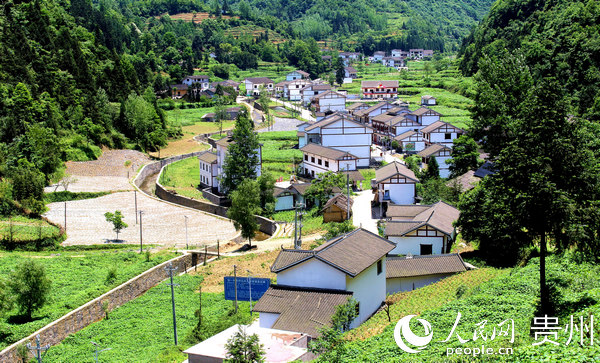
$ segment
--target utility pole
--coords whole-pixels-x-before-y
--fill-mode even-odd
[[[177,333],[176,318],[175,309],[174,290],[174,286],[179,286],[173,283],[173,272],[178,269],[176,268],[178,267],[173,267],[172,263],[170,261],[169,264],[165,269],[167,272],[170,278],[170,283],[168,284],[171,288],[172,308],[173,319],[174,339],[175,345],[178,345]]]
[[[38,363],[42,363],[42,359],[46,352],[50,347],[50,343],[43,346],[41,346],[40,342],[40,338],[39,334],[37,334],[35,340],[36,338],[36,344],[34,347],[30,342],[26,345],[29,350],[32,351]],[[42,356],[42,351],[44,351],[44,353]]]
[[[186,215],[184,216],[185,220],[185,227],[186,243],[186,250],[188,250],[189,249],[188,244],[188,216]]]
[[[138,223],[138,219],[137,212],[138,214],[137,205],[137,190],[134,190],[134,198],[135,208],[136,224]]]
[[[347,218],[345,219],[349,220],[350,218],[350,197],[349,184],[350,186],[349,179],[349,172],[346,173],[347,179],[346,177],[347,191]]]
[[[298,212],[298,203],[296,203],[296,205],[294,208],[295,215],[294,218],[294,248],[298,249],[297,248],[297,242],[298,236],[297,234],[298,230],[297,226]]]
[[[96,347],[95,350],[95,362],[97,363],[99,362],[98,357],[99,353],[103,352],[104,351],[110,350],[112,348],[99,349],[100,345],[92,341],[90,342]]]
[[[144,213],[144,212],[140,210],[139,213],[140,231],[140,254],[142,253],[143,247],[143,231],[142,216]]]
[[[302,223],[304,203],[297,203],[295,209],[295,229],[294,248],[296,249],[300,249],[302,241],[301,240]]]
[[[253,314],[252,307],[253,309],[252,302],[251,285],[251,274],[250,270],[247,269],[248,277],[249,290],[250,308],[250,314],[252,318],[252,312]]]
[[[235,311],[236,315],[238,310],[237,289],[237,265],[234,265],[234,290],[235,301],[234,303]]]

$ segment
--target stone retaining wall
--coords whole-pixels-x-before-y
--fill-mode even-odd
[[[168,277],[164,269],[170,262],[182,272],[192,266],[192,254],[186,254],[162,263],[135,277],[130,280],[80,307],[18,342],[13,344],[0,352],[0,362],[20,362],[21,360],[17,353],[17,347],[22,344],[35,343],[35,336],[39,334],[41,343],[55,345],[59,343],[69,335],[78,331],[97,321],[102,320],[105,316],[103,305],[110,311],[138,297]]]

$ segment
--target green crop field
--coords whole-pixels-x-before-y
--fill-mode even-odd
[[[355,341],[346,343],[346,353],[342,356],[343,361],[397,362],[402,361],[448,361],[452,362],[482,360],[487,361],[490,357],[482,356],[474,357],[466,355],[446,356],[447,348],[479,348],[483,344],[487,348],[511,347],[514,354],[503,356],[494,356],[495,360],[528,362],[535,361],[595,361],[600,354],[599,344],[590,345],[590,316],[600,314],[600,266],[556,256],[549,258],[546,265],[547,277],[553,304],[551,317],[558,317],[556,337],[548,336],[558,344],[546,343],[535,346],[536,341],[531,329],[534,317],[540,317],[537,312],[539,301],[539,259],[534,258],[525,266],[501,271],[485,269],[470,271],[418,290],[393,296],[398,300],[392,307],[392,323],[388,322],[385,312],[380,312],[358,329],[346,334]],[[430,323],[434,332],[433,339],[427,348],[417,354],[404,353],[396,344],[393,336],[395,324],[399,318],[410,314],[416,314]],[[506,320],[507,335],[497,335],[492,339],[493,329],[500,331],[499,324]],[[579,344],[581,331],[577,330],[582,317],[588,329],[583,331],[583,346]],[[414,329],[411,323],[412,331],[418,336],[424,336],[423,326],[415,322]],[[449,341],[442,342],[449,337],[459,312],[461,313],[460,321]],[[571,315],[574,320],[575,326],[569,343]],[[595,338],[600,332],[598,325],[595,321],[593,326]],[[475,342],[475,331],[479,328],[484,329]],[[470,341],[463,344],[459,342],[456,334]],[[456,282],[466,276],[474,277],[469,281]],[[512,328],[514,322],[514,342],[510,342]],[[537,344],[543,339],[539,336]]]
[[[293,148],[297,143],[296,131],[277,131],[273,132],[267,132],[259,134],[259,141],[262,145],[263,170],[270,173],[275,179],[282,178],[287,181],[294,172],[294,166],[301,162],[302,156],[302,152]]]
[[[324,228],[323,221],[323,217],[318,207],[314,207],[306,211],[303,216],[302,225],[302,234],[309,234],[317,232]],[[281,211],[274,214],[271,218],[276,221],[284,221],[290,223],[294,222],[295,213],[294,209],[289,211]]]
[[[124,282],[158,264],[176,256],[173,252],[162,251],[151,255],[150,261],[146,261],[146,255],[120,249],[115,250],[80,251],[40,252],[0,252],[0,276],[5,277],[26,259],[32,259],[44,266],[46,273],[52,284],[48,303],[40,310],[34,313],[32,321],[22,322],[16,307],[0,317],[0,349],[23,338],[52,321],[57,319],[74,309],[97,297]],[[116,269],[116,276],[113,280],[107,281],[110,269]]]
[[[179,347],[174,347],[170,288],[164,282],[148,291],[147,293],[109,313],[109,318],[93,324],[67,338],[60,344],[49,349],[45,359],[50,362],[66,362],[73,363],[94,361],[93,352],[94,346],[89,342],[94,341],[104,348],[112,349],[100,354],[100,362],[181,362],[187,357],[179,351],[196,344],[197,340],[191,334],[198,321],[195,313],[199,306],[198,288],[203,278],[197,275],[184,275],[173,278],[178,285],[175,289],[176,310]],[[203,323],[206,328],[204,336],[211,336],[237,323],[250,323],[249,303],[241,302],[238,315],[233,315],[232,302],[224,300],[223,293],[202,293],[202,309]]]
[[[160,178],[160,182],[166,189],[174,191],[183,196],[200,200],[205,200],[201,191],[197,188],[199,184],[199,175],[200,171],[198,157],[191,157],[173,163],[168,165],[164,168]]]

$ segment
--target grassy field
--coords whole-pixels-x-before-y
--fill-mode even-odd
[[[302,224],[302,234],[311,234],[320,231],[324,229],[323,221],[323,217],[318,207],[314,207],[306,211],[303,217]],[[289,211],[281,211],[274,214],[271,219],[277,221],[284,221],[290,223],[294,222],[295,211],[291,210]]]
[[[166,189],[174,191],[183,196],[200,200],[206,200],[202,195],[201,191],[197,189],[199,182],[199,175],[200,171],[198,158],[194,157],[184,159],[168,165],[164,169],[161,175],[160,182]]]
[[[42,309],[34,313],[32,321],[24,321],[18,314],[16,308],[4,314],[0,320],[0,349],[32,333],[45,325],[133,277],[166,260],[175,257],[175,254],[167,251],[152,254],[148,262],[145,256],[135,252],[120,249],[118,250],[86,251],[60,251],[60,253],[40,252],[33,253],[25,252],[0,252],[0,276],[5,277],[20,264],[27,259],[33,259],[44,267],[47,275],[52,283],[49,301]],[[110,270],[116,268],[116,279],[108,281],[107,278]]]
[[[526,266],[500,271],[474,270],[415,291],[393,296],[400,299],[392,307],[392,322],[388,323],[386,313],[379,313],[358,329],[346,334],[355,341],[346,344],[347,350],[341,361],[397,362],[401,361],[412,362],[447,361],[452,362],[475,361],[490,361],[490,356],[446,355],[447,348],[479,348],[483,344],[488,348],[511,347],[514,354],[503,356],[495,356],[493,360],[530,362],[535,361],[556,362],[560,361],[579,362],[596,360],[600,353],[600,345],[590,345],[590,316],[600,314],[600,265],[571,260],[568,256],[548,258],[546,269],[553,311],[549,316],[559,318],[556,325],[550,322],[549,326],[557,326],[557,337],[547,336],[558,345],[549,343],[533,346],[542,340],[542,335],[536,339],[531,328],[534,324],[533,318],[543,316],[539,311],[539,259],[534,258]],[[399,349],[393,338],[395,321],[409,314],[416,314],[430,323],[434,332],[433,341],[419,354],[408,354]],[[584,344],[580,345],[580,316],[588,327],[583,333]],[[412,330],[417,336],[424,336],[424,328],[416,322]],[[493,330],[499,331],[499,326],[505,320],[506,335],[499,334],[492,338]],[[461,315],[460,321],[449,341],[443,342],[453,329],[459,311]],[[575,322],[569,345],[571,316]],[[594,323],[594,337],[600,333],[600,328]],[[469,341],[464,343],[459,342],[456,334]],[[514,342],[510,342],[513,325],[514,329]],[[471,275],[471,280],[456,281]],[[482,330],[475,341],[475,331]]]
[[[14,241],[27,241],[51,237],[57,237],[59,234],[59,228],[52,225],[41,219],[34,219],[21,216],[16,216],[11,218],[5,217],[0,218],[0,239],[10,239],[11,234]]]
[[[286,74],[296,69],[295,68],[284,63],[268,62],[260,61],[257,69],[253,69],[245,70],[239,70],[232,74],[230,78],[233,80],[240,82],[243,82],[245,78],[256,77],[268,77],[276,83],[285,80]],[[243,83],[240,85],[242,93],[244,90],[244,85]]]
[[[371,179],[375,178],[375,169],[361,169],[359,170],[364,179],[366,180],[361,181],[361,189],[364,190],[370,190],[371,188]]]
[[[163,282],[138,298],[116,309],[109,314],[109,318],[93,324],[70,336],[61,343],[49,349],[45,359],[50,362],[94,362],[94,346],[89,342],[94,341],[102,347],[112,349],[101,353],[99,358],[103,362],[180,362],[188,358],[180,352],[198,342],[191,334],[198,321],[195,313],[199,306],[200,297],[198,293],[198,288],[202,280],[201,276],[183,275],[174,278],[174,282],[178,284],[175,288],[175,299],[179,347],[174,347],[170,288]],[[210,336],[236,323],[246,323],[250,321],[249,303],[239,302],[239,314],[233,315],[232,301],[225,301],[222,293],[206,293],[202,292],[202,317],[206,335]]]
[[[294,166],[301,162],[302,156],[302,152],[293,148],[297,143],[296,131],[276,131],[274,132],[267,132],[259,134],[259,142],[263,144],[262,150],[263,164],[263,170],[268,172],[277,179],[281,177],[284,180],[289,180],[290,176],[294,174]]]

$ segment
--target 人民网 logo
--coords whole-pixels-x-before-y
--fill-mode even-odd
[[[394,339],[399,347],[406,352],[411,353],[417,353],[421,351],[429,344],[433,337],[433,331],[430,323],[423,319],[417,319],[424,327],[426,335],[422,337],[416,335],[412,332],[409,324],[411,319],[417,315],[408,315],[399,320],[394,329]],[[408,347],[407,343],[415,347],[415,348]]]

